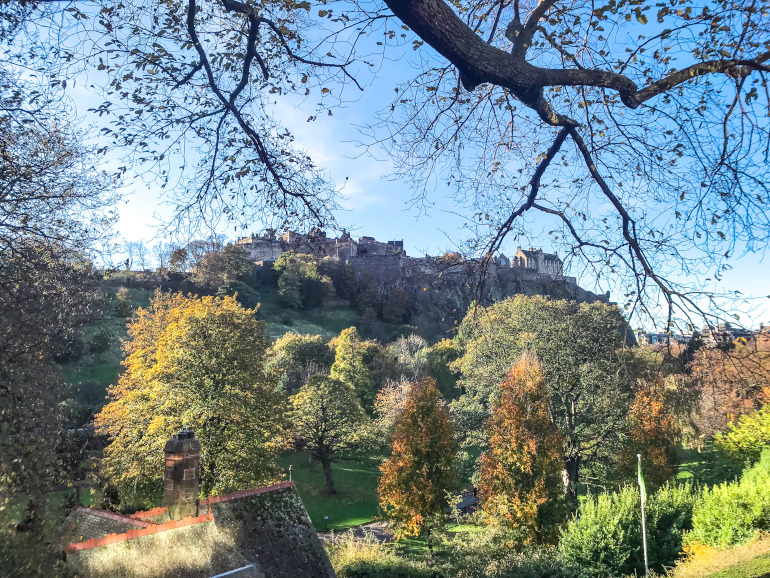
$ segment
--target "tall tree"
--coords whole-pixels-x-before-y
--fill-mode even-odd
[[[458,427],[466,436],[466,444],[485,446],[483,425],[499,395],[499,382],[523,352],[530,351],[540,360],[549,394],[552,419],[564,439],[564,463],[568,478],[568,492],[575,496],[581,481],[581,468],[598,469],[611,466],[614,454],[626,428],[626,418],[633,396],[631,384],[622,357],[626,324],[622,314],[616,306],[597,303],[588,304],[537,297],[516,296],[470,312],[461,324],[456,341],[465,353],[453,365],[462,372],[461,384],[465,393],[452,405]]]
[[[275,389],[274,379],[263,370],[268,342],[262,322],[256,321],[252,310],[246,310],[231,297],[217,298],[162,294],[158,292],[148,308],[139,308],[129,325],[129,338],[125,344],[124,372],[108,394],[110,401],[96,417],[96,431],[109,437],[110,443],[105,450],[103,465],[105,473],[128,501],[157,496],[161,490],[162,462],[158,458],[167,439],[182,426],[192,426],[201,442],[201,492],[220,493],[250,487],[274,479],[278,472],[273,458],[280,452],[285,423],[285,397]]]
[[[651,381],[642,380],[637,384],[635,397],[627,418],[629,427],[628,438],[619,455],[618,467],[626,476],[626,480],[633,480],[637,466],[636,458],[638,454],[642,455],[645,481],[648,489],[651,493],[677,474],[677,450],[681,442],[681,431],[674,412],[675,405],[672,401],[666,386],[670,384],[661,377]]]
[[[291,436],[297,448],[307,450],[310,455],[321,463],[325,476],[327,491],[330,495],[336,493],[331,465],[360,447],[363,439],[363,427],[367,419],[356,394],[351,386],[340,381],[321,376],[313,376],[291,399],[292,410],[290,417],[292,425]]]
[[[450,422],[449,412],[432,380],[426,379],[413,385],[409,392],[401,414],[396,422],[392,442],[392,455],[380,467],[382,474],[378,487],[381,506],[398,535],[418,535],[424,530],[429,531],[442,523],[449,505],[446,494],[456,485],[454,465],[456,446],[454,431]]]
[[[208,252],[201,258],[192,273],[192,279],[200,285],[211,288],[217,288],[222,287],[237,280],[254,269],[254,264],[240,245],[228,244],[222,249]]]
[[[357,394],[362,405],[367,412],[372,412],[376,395],[376,386],[371,372],[365,361],[364,356],[368,347],[367,342],[362,342],[355,327],[351,327],[342,331],[339,336],[333,343],[335,350],[335,359],[330,372],[331,377],[351,386]]]
[[[317,307],[323,304],[324,300],[330,295],[333,289],[333,284],[330,278],[320,274],[318,266],[320,261],[313,255],[297,253],[293,251],[289,251],[282,254],[276,261],[273,267],[278,273],[278,293],[282,301],[289,306],[296,309]]]
[[[702,346],[692,353],[692,359],[687,367],[692,384],[699,394],[693,420],[702,439],[706,438],[727,428],[729,423],[743,414],[749,413],[770,402],[770,337],[760,334],[748,342],[732,344],[728,347],[710,347]]]
[[[479,490],[484,514],[489,522],[501,524],[513,529],[525,543],[534,539],[552,541],[558,537],[559,522],[564,520],[566,512],[563,502],[563,438],[551,420],[549,394],[539,362],[532,356],[525,353],[512,368],[500,386],[500,394],[493,406],[492,415],[485,425],[490,447],[482,454],[479,475]]]
[[[84,145],[81,137],[67,123],[68,115],[53,102],[16,80],[0,67],[0,492],[5,503],[0,509],[0,575],[39,576],[50,572],[57,562],[43,545],[51,540],[58,524],[56,508],[46,510],[42,495],[59,485],[80,482],[79,467],[84,457],[72,443],[71,429],[84,426],[68,415],[70,391],[55,361],[67,354],[81,326],[96,316],[101,276],[96,274],[87,254],[105,239],[111,223],[112,186],[101,172],[91,151]],[[22,525],[15,516],[15,508],[26,513]]]

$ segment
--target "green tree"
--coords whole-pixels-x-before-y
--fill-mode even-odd
[[[351,386],[355,392],[365,410],[370,413],[373,409],[376,392],[375,382],[371,372],[365,361],[365,356],[370,347],[369,342],[362,342],[355,327],[351,327],[342,331],[337,339],[332,342],[335,349],[335,359],[330,371],[330,377],[338,380]]]
[[[399,287],[393,287],[388,292],[382,306],[382,318],[385,322],[399,325],[408,322],[411,316],[410,308],[411,300],[407,291]]]
[[[465,392],[453,405],[459,429],[466,435],[466,443],[484,446],[483,425],[490,414],[490,408],[499,395],[499,383],[523,351],[529,351],[539,358],[550,397],[552,419],[564,438],[564,463],[568,481],[567,491],[573,496],[577,495],[581,468],[588,467],[597,475],[610,466],[626,428],[626,419],[633,396],[632,384],[626,373],[621,354],[626,326],[622,313],[616,306],[599,303],[589,304],[535,297],[518,296],[470,312],[461,324],[456,340],[464,353],[453,366],[463,374],[460,383]]]
[[[268,369],[280,373],[279,384],[285,392],[292,393],[308,382],[311,377],[319,375],[328,375],[335,358],[335,353],[319,335],[302,335],[291,332],[287,332],[275,341],[268,353]]]
[[[260,293],[249,284],[242,281],[236,280],[219,287],[216,294],[221,297],[227,295],[233,296],[245,309],[257,309],[260,303]]]
[[[318,266],[319,260],[311,255],[297,253],[293,251],[282,253],[273,266],[274,270],[278,272],[278,293],[281,300],[290,307],[297,309],[317,307],[323,304],[326,298],[331,294],[333,287],[332,281],[327,277],[320,274]]]
[[[362,440],[362,431],[367,419],[354,390],[351,386],[340,381],[322,376],[313,376],[291,399],[291,435],[297,449],[305,449],[310,455],[321,463],[325,477],[327,492],[331,494],[336,493],[331,465],[360,447]]]
[[[434,379],[438,388],[441,392],[445,399],[454,399],[460,393],[457,387],[458,373],[452,369],[452,365],[460,356],[460,351],[455,342],[449,339],[443,339],[443,340],[423,350],[418,354],[418,358],[424,358],[427,369],[428,375]]]
[[[443,523],[448,505],[447,494],[456,485],[454,463],[456,447],[455,434],[451,424],[448,410],[432,380],[427,379],[413,385],[409,390],[402,412],[396,422],[392,442],[392,454],[380,467],[382,474],[378,487],[381,507],[398,535],[418,535],[424,530],[430,531]]]
[[[192,274],[192,279],[196,284],[206,287],[214,288],[221,287],[238,280],[254,269],[254,264],[240,245],[228,244],[221,250],[210,251],[200,259]]]
[[[552,541],[558,537],[559,523],[566,519],[566,510],[563,506],[563,482],[561,474],[563,467],[563,438],[551,420],[549,395],[539,363],[534,357],[525,353],[512,368],[500,386],[500,393],[493,404],[492,415],[485,425],[490,447],[482,454],[479,475],[479,490],[484,514],[489,522],[501,524],[515,530],[519,538],[526,543],[534,539]]]
[[[162,486],[162,460],[157,460],[167,439],[183,425],[192,427],[201,441],[201,492],[216,494],[250,487],[275,479],[278,471],[273,459],[280,450],[285,422],[285,397],[276,391],[274,379],[263,369],[268,341],[262,323],[256,320],[253,311],[244,309],[231,297],[220,298],[162,294],[158,292],[149,307],[139,309],[129,325],[129,338],[125,344],[124,370],[117,384],[109,389],[109,402],[95,418],[96,431],[111,440],[104,453],[103,468],[106,475],[128,501],[157,496]]]
[[[727,431],[717,433],[714,437],[714,448],[719,455],[736,473],[742,469],[751,466],[758,461],[762,452],[770,446],[770,405],[765,405],[757,411],[740,416],[736,421],[729,424]]]

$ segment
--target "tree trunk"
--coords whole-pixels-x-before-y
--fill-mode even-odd
[[[321,460],[324,473],[326,481],[327,489],[327,493],[332,494],[336,493],[334,486],[333,476],[331,468],[331,461],[327,459],[321,459]]]
[[[565,461],[566,484],[564,490],[565,495],[573,499],[577,499],[577,487],[579,480],[579,476],[580,456],[569,456]]]

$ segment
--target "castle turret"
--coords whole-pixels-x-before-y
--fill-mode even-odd
[[[163,505],[168,507],[169,516],[175,521],[185,517],[198,515],[198,503],[200,468],[200,457],[201,443],[194,437],[194,432],[188,428],[183,428],[178,434],[174,434],[164,447],[165,459],[164,479],[165,485]]]

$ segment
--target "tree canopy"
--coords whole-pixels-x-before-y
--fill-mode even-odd
[[[162,461],[157,459],[170,436],[182,426],[191,426],[201,441],[201,492],[217,494],[251,487],[273,480],[278,474],[274,458],[281,449],[284,432],[285,398],[276,390],[274,377],[263,370],[267,342],[263,323],[255,320],[252,310],[246,310],[231,297],[220,298],[162,294],[158,292],[148,308],[139,308],[129,325],[129,338],[125,345],[125,370],[109,392],[109,402],[96,417],[96,430],[111,439],[104,456],[103,467],[107,476],[123,493],[127,501],[156,496],[162,488]]]
[[[449,412],[432,380],[425,379],[410,387],[402,411],[396,421],[392,441],[392,455],[380,467],[382,474],[378,487],[381,505],[397,533],[403,535],[417,535],[441,523],[449,506],[447,494],[456,485],[454,465],[456,445],[455,433],[450,422]]]
[[[511,369],[500,386],[500,393],[485,428],[489,441],[489,449],[482,454],[479,475],[479,487],[483,510],[488,521],[504,525],[514,530],[524,543],[536,539],[551,541],[557,537],[556,529],[563,520],[566,509],[560,499],[563,494],[563,438],[551,420],[549,395],[538,361],[532,356],[525,353]]]
[[[499,384],[522,353],[528,350],[539,358],[550,397],[551,418],[564,439],[564,457],[570,492],[574,494],[580,481],[580,467],[598,467],[613,460],[613,451],[625,430],[626,416],[633,398],[632,380],[628,377],[621,354],[626,326],[622,313],[616,306],[597,302],[590,304],[535,297],[517,296],[470,312],[460,325],[457,341],[465,352],[453,365],[462,372],[460,383],[465,392],[452,406],[461,431],[466,432],[468,444],[485,446],[483,425],[499,395]]]
[[[291,399],[292,412],[290,418],[292,424],[291,433],[294,442],[298,448],[307,450],[310,455],[321,463],[325,476],[328,493],[335,493],[333,476],[331,465],[344,457],[349,457],[353,451],[359,448],[364,438],[363,429],[367,419],[354,390],[350,385],[337,380],[322,376],[313,376]]]

